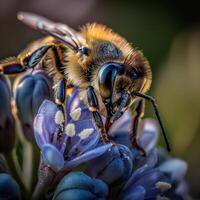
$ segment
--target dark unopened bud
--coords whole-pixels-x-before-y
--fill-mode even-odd
[[[77,200],[81,200],[85,199],[90,200],[106,200],[108,195],[108,188],[106,184],[102,181],[98,179],[92,178],[88,176],[82,172],[71,172],[62,179],[58,185],[54,194],[53,200],[72,199]]]
[[[32,73],[29,73],[19,77],[14,84],[14,93],[18,114],[18,116],[21,122],[22,127],[25,137],[30,141],[34,141],[33,130],[33,121],[36,114],[40,106],[45,99],[52,99],[53,95],[51,80],[45,72],[37,70]]]
[[[16,182],[10,175],[5,173],[1,173],[0,176],[0,199],[6,199],[4,200],[8,199],[13,200],[11,199],[20,200],[21,198],[21,196],[19,187]]]
[[[89,162],[88,161],[88,166],[86,170],[86,173],[90,176],[94,178],[97,178],[102,180],[109,185],[118,185],[122,183],[128,179],[131,174],[133,166],[132,163],[133,157],[131,152],[126,146],[119,144],[115,145],[114,145],[111,149],[101,156],[96,158]]]
[[[15,143],[15,134],[14,119],[12,114],[11,103],[11,92],[9,79],[2,75],[0,75],[0,152],[5,152],[10,151],[13,147]]]

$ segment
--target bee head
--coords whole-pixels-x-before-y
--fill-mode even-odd
[[[151,72],[148,66],[141,53],[134,53],[134,56],[130,56],[122,63],[118,63],[110,62],[103,65],[99,71],[98,75],[98,79],[99,91],[108,113],[112,113],[109,115],[113,115],[119,110],[123,111],[131,105],[136,98],[137,97],[133,94],[137,92],[145,93],[149,89],[151,82]]]

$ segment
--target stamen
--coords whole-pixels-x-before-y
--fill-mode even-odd
[[[80,107],[74,110],[74,111],[70,113],[70,115],[74,121],[80,120],[79,119],[81,115],[81,108]]]
[[[162,192],[164,192],[170,189],[171,188],[171,184],[170,184],[166,182],[165,182],[160,181],[156,183],[156,188],[157,188]]]
[[[92,128],[87,128],[85,129],[78,134],[80,138],[81,140],[82,138],[82,140],[87,138],[93,133],[94,129]]]
[[[56,124],[62,125],[62,124],[64,121],[64,116],[62,112],[63,111],[58,110],[60,111],[57,111],[55,115],[55,119],[54,119]]]
[[[67,136],[71,137],[75,136],[75,125],[72,123],[71,123],[67,124],[67,126],[65,128],[65,129]]]

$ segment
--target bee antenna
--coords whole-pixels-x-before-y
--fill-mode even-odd
[[[137,92],[132,93],[136,96],[143,98],[146,100],[150,101],[153,107],[155,113],[160,125],[163,135],[165,141],[166,147],[169,153],[171,150],[171,149],[169,141],[168,136],[165,129],[161,119],[160,113],[154,99],[151,96]]]

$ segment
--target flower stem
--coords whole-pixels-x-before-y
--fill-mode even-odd
[[[31,199],[32,200],[43,200],[46,192],[49,188],[52,182],[55,177],[56,173],[50,168],[47,166],[43,164],[41,164],[41,166],[39,170],[38,181],[32,196]]]
[[[12,175],[19,185],[21,189],[22,195],[24,198],[25,200],[28,195],[27,189],[26,188],[20,177],[20,175],[16,167],[13,157],[12,152],[6,152],[8,153],[4,153],[5,158],[9,167],[10,171]]]
[[[33,190],[37,183],[37,177],[39,165],[40,153],[38,148],[33,142],[32,147],[32,170],[31,185],[31,191]]]

